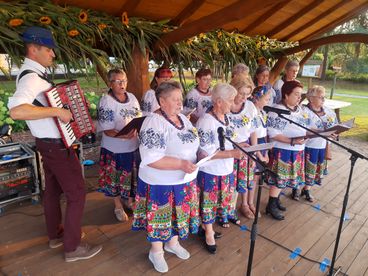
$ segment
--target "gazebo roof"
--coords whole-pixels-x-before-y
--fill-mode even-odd
[[[162,37],[163,41],[169,44],[188,38],[199,33],[209,31],[213,29],[220,28],[231,31],[236,30],[247,35],[265,35],[270,38],[286,41],[306,41],[317,37],[355,16],[368,8],[368,2],[364,0],[238,0],[119,0],[111,1],[89,0],[53,0],[54,4],[64,5],[64,4],[76,6],[87,9],[92,9],[119,16],[126,11],[129,16],[141,17],[155,21],[169,19],[173,25],[180,27]]]

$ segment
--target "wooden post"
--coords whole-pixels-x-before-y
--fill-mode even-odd
[[[127,91],[133,93],[140,102],[142,96],[149,88],[149,56],[147,51],[145,54],[137,47],[134,47],[132,54],[132,62],[128,66],[127,72],[128,84]]]
[[[281,72],[285,66],[288,60],[287,56],[281,56],[278,60],[273,67],[271,71],[270,78],[269,82],[273,85],[276,80],[279,76]]]

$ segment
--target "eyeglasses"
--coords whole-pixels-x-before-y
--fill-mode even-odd
[[[125,84],[129,81],[125,80],[111,80],[112,83],[115,83],[121,85],[121,84]]]

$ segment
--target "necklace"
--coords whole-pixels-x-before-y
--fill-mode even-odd
[[[225,122],[224,120],[224,122],[220,120],[214,112],[215,111],[211,110],[211,113],[214,118],[223,125],[226,126],[228,126],[229,122],[228,118],[227,117],[225,113],[224,115]]]
[[[320,107],[322,108],[318,111],[312,108],[313,107],[309,104],[311,103],[308,103],[307,106],[311,111],[318,115],[324,115],[325,112],[324,111],[323,107]]]
[[[289,110],[293,112],[296,112],[298,108],[298,106],[295,106],[293,109],[288,106],[287,105],[283,100],[282,104]]]
[[[175,122],[171,120],[165,112],[161,109],[160,110],[160,111],[163,117],[171,124],[176,128],[179,130],[185,129],[184,128],[184,124],[180,116],[178,115],[176,115],[180,123],[180,126],[178,126]]]
[[[125,100],[123,101],[119,100],[113,92],[111,89],[108,93],[110,95],[117,101],[120,103],[127,103],[128,101],[128,96],[125,91],[125,94],[124,92]]]
[[[244,108],[245,104],[245,102],[243,102],[239,111],[237,112],[231,111],[232,114],[238,114],[242,112]]]
[[[209,93],[210,89],[208,87],[207,91],[203,92],[205,91],[200,90],[198,85],[197,84],[196,89],[202,94],[207,95]]]

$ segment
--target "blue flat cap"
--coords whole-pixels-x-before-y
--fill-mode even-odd
[[[57,48],[57,46],[53,38],[51,31],[48,29],[43,28],[39,27],[28,27],[23,33],[21,36],[22,40],[26,43],[33,43],[50,48]]]

